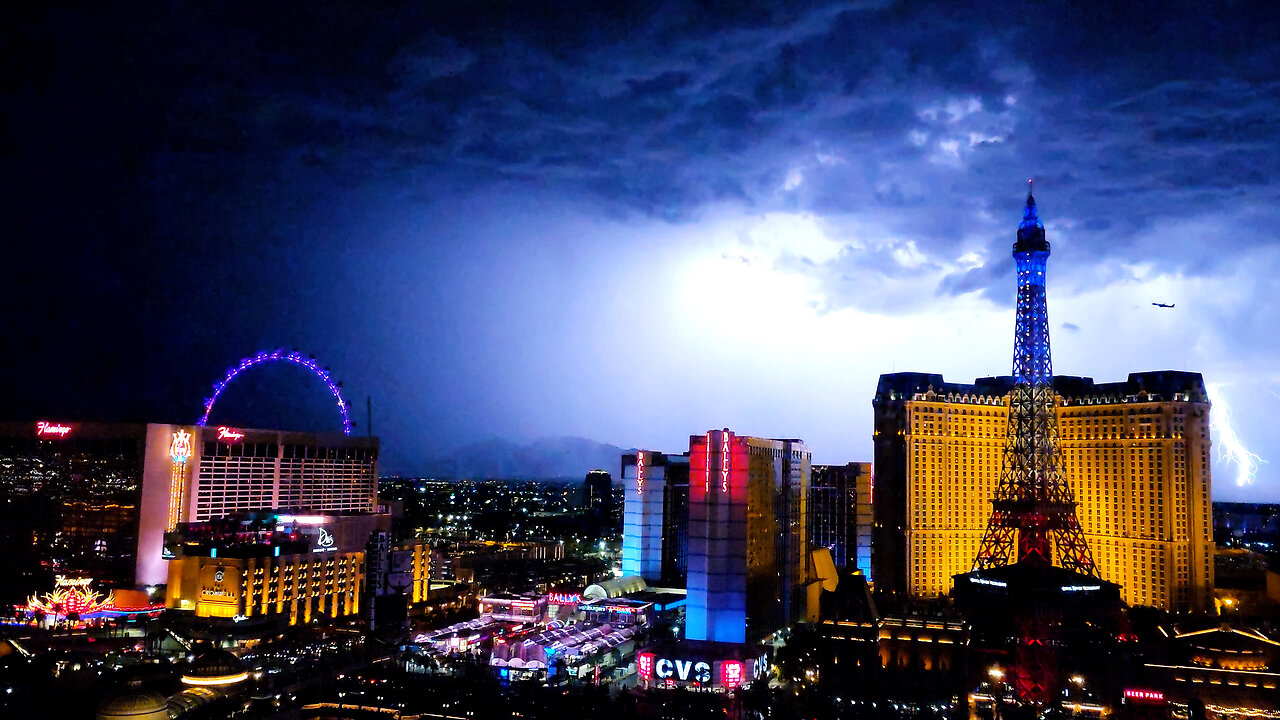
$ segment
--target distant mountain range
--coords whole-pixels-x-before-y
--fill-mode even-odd
[[[493,439],[465,446],[445,455],[430,459],[422,471],[423,476],[470,478],[516,478],[582,480],[590,469],[604,469],[616,478],[619,473],[622,453],[634,451],[578,437],[561,437],[538,440],[524,445],[501,439]]]

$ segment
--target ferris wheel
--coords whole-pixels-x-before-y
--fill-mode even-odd
[[[203,416],[196,423],[200,426],[206,425],[216,401],[231,382],[242,373],[258,365],[275,362],[287,362],[306,368],[316,377],[323,382],[334,399],[341,416],[344,435],[350,435],[353,425],[349,415],[349,405],[341,393],[341,382],[335,381],[331,376],[328,369],[320,366],[313,356],[306,356],[295,350],[286,353],[282,348],[269,352],[264,351],[243,359],[236,365],[231,366],[220,381],[214,383],[212,396],[205,399]]]

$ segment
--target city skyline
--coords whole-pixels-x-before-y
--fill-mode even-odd
[[[145,21],[106,9],[25,9],[10,49],[17,66],[32,68],[7,92],[6,205],[18,251],[3,292],[12,322],[5,418],[194,423],[213,382],[240,357],[281,346],[313,353],[343,381],[361,434],[369,395],[387,472],[411,472],[435,449],[486,440],[579,436],[624,447],[680,449],[690,433],[721,426],[760,436],[804,438],[821,464],[870,459],[874,387],[881,372],[923,370],[957,383],[1010,372],[1014,268],[1006,256],[1030,176],[1055,250],[1050,309],[1057,373],[1120,382],[1132,371],[1200,371],[1231,409],[1240,441],[1263,458],[1255,484],[1237,488],[1235,468],[1214,459],[1214,500],[1280,500],[1280,434],[1268,420],[1280,407],[1275,298],[1269,291],[1280,249],[1267,231],[1280,213],[1275,156],[1274,8],[1200,9],[1156,20],[1148,8],[1000,7],[744,6],[714,11],[677,4],[626,7],[492,8],[461,17],[422,7],[409,16],[320,2],[315,9],[268,7],[250,28],[228,10],[181,4]],[[327,392],[303,373],[281,370],[247,378],[221,401],[229,424],[337,430]]]

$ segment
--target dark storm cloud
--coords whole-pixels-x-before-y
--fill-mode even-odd
[[[124,348],[146,348],[150,364],[111,401],[142,407],[192,391],[165,363],[191,363],[188,374],[212,378],[243,348],[272,347],[282,336],[327,338],[356,323],[367,337],[403,332],[373,312],[367,318],[350,309],[411,297],[432,328],[467,325],[436,283],[450,272],[449,258],[432,258],[420,277],[409,253],[511,210],[476,203],[454,212],[445,201],[496,188],[626,220],[691,225],[719,203],[761,214],[777,211],[820,217],[833,251],[756,254],[744,242],[724,254],[809,277],[822,291],[818,309],[910,313],[976,293],[1004,305],[1012,301],[1009,251],[1026,177],[1033,176],[1055,255],[1054,292],[1082,293],[1166,273],[1221,280],[1246,256],[1252,275],[1232,285],[1249,302],[1203,310],[1225,340],[1248,336],[1272,344],[1277,304],[1268,282],[1280,268],[1274,248],[1280,195],[1280,7],[1265,3],[946,2],[487,2],[384,5],[326,0],[306,3],[171,3],[132,13],[104,4],[17,3],[4,26],[0,151],[16,282],[2,284],[12,316],[10,338],[50,375],[81,376],[82,386],[110,387]],[[422,221],[428,231],[391,233],[383,216],[413,214],[426,206],[442,214]],[[493,255],[529,253],[539,237],[486,248]],[[464,330],[442,343],[485,354]],[[17,388],[31,407],[48,407],[40,389]]]
[[[124,27],[102,74],[126,62],[136,107],[122,111],[157,182],[180,165],[201,168],[208,186],[349,183],[387,177],[461,185],[504,179],[581,194],[615,209],[678,220],[695,216],[707,203],[730,200],[752,207],[880,214],[888,230],[949,261],[962,227],[992,233],[986,252],[998,261],[1017,202],[1016,179],[1033,174],[1041,178],[1052,221],[1074,219],[1073,239],[1121,255],[1158,219],[1207,212],[1231,202],[1273,197],[1279,153],[1269,152],[1280,127],[1279,88],[1270,71],[1280,59],[1267,9],[1247,4],[1179,12],[1133,4],[1104,8],[1066,3],[897,5],[884,3],[732,4],[732,9],[677,3],[623,5],[495,3],[473,6],[467,14],[428,7],[393,12],[361,4],[327,2],[263,7],[233,4],[177,6],[149,21]],[[943,282],[944,292],[971,292],[980,273]],[[805,167],[803,186],[778,192],[790,168]],[[1169,263],[1203,271],[1204,264],[1171,257]],[[978,210],[993,214],[983,228]]]

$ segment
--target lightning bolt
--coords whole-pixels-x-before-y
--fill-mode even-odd
[[[1265,461],[1245,447],[1231,424],[1231,412],[1224,396],[1221,391],[1221,384],[1208,384],[1206,390],[1213,407],[1210,424],[1211,430],[1218,440],[1218,458],[1226,463],[1236,465],[1236,484],[1242,487],[1253,483],[1259,464]]]

